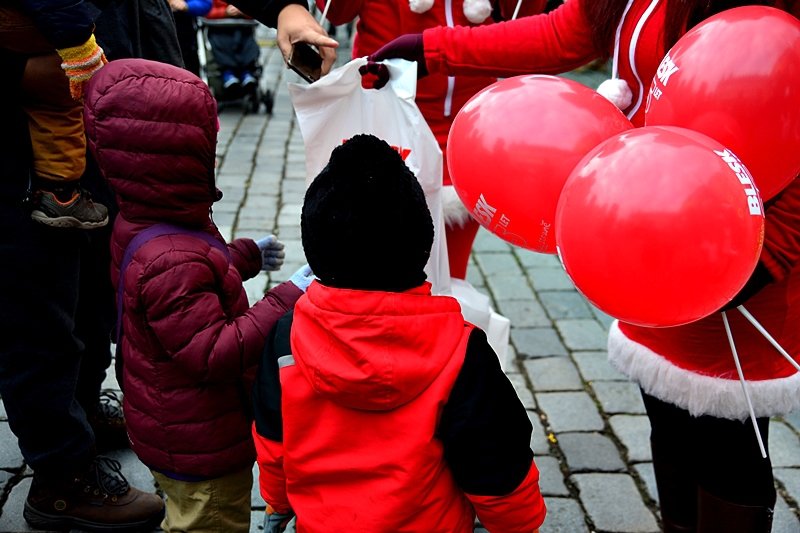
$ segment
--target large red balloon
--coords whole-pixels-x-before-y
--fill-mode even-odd
[[[782,190],[800,171],[800,20],[778,9],[762,6],[747,6],[728,10],[711,17],[685,34],[665,56],[651,85],[645,116],[645,125],[674,125],[692,129],[710,136],[736,153],[752,173],[762,197],[766,201]]]
[[[579,291],[604,312],[623,321],[643,326],[658,327],[681,325],[707,316],[725,305],[741,290],[756,266],[763,243],[764,221],[763,206],[746,169],[733,154],[716,141],[702,134],[681,128],[664,126],[650,127],[645,126],[613,137],[596,148],[578,164],[565,185],[558,204],[556,219],[558,250],[565,269]]]
[[[613,135],[632,128],[630,121],[610,102],[589,88],[574,81],[553,76],[529,75],[504,79],[484,89],[471,98],[454,119],[449,135],[447,146],[448,167],[455,190],[475,219],[492,232],[511,243],[539,252],[555,253],[554,219],[557,202],[564,183],[577,162],[593,148]]]

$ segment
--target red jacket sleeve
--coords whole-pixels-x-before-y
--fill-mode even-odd
[[[557,74],[572,70],[601,56],[603,51],[598,51],[592,42],[590,27],[579,4],[584,0],[570,0],[552,12],[520,18],[512,21],[475,27],[435,27],[423,32],[425,60],[429,72],[453,75],[485,75],[506,77],[530,73]]]
[[[264,438],[257,431],[254,423],[252,429],[257,455],[257,461],[259,468],[259,485],[261,494],[264,499],[276,512],[286,514],[292,511],[286,494],[286,480],[283,468],[283,443]]]
[[[532,530],[540,527],[544,521],[546,513],[546,507],[539,488],[539,472],[534,461],[532,462],[528,474],[521,484],[510,494],[503,496],[481,496],[466,494],[475,509],[483,527],[488,530],[509,533],[531,533]],[[525,524],[524,528],[520,528],[518,524]]]
[[[765,239],[761,259],[775,281],[781,281],[794,268],[800,258],[800,179],[795,178],[774,201],[765,210]]]
[[[142,275],[138,306],[145,322],[167,355],[179,363],[193,380],[213,382],[241,377],[245,370],[256,365],[262,351],[267,334],[284,313],[291,308],[303,293],[293,283],[285,282],[267,292],[265,297],[236,316],[230,316],[231,304],[224,305],[225,298],[246,298],[238,274],[232,280],[226,270],[232,268],[223,252],[210,248],[191,251],[185,250],[163,254],[146,267],[147,271]],[[220,279],[231,286],[229,294],[220,294]],[[170,236],[165,238],[181,239]]]

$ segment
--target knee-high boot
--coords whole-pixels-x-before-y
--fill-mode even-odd
[[[726,501],[709,493],[700,488],[698,500],[698,524],[697,533],[770,533],[772,527],[773,509],[765,506],[759,506],[741,505]]]

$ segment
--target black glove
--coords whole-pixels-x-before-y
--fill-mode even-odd
[[[424,55],[423,38],[421,33],[401,35],[383,46],[377,51],[369,56],[367,65],[362,66],[359,70],[362,76],[367,75],[366,83],[362,81],[362,86],[378,89],[384,86],[388,80],[388,71],[384,65],[379,65],[381,61],[394,58],[399,58],[417,62],[417,77],[421,78],[427,75],[428,71],[425,62]]]

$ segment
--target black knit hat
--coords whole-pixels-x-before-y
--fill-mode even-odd
[[[420,185],[399,154],[384,141],[370,135],[356,135],[333,150],[329,163],[311,184],[306,192],[301,219],[302,242],[307,260],[314,273],[323,284],[333,287],[368,290],[402,291],[421,285],[426,279],[424,267],[429,257],[434,237],[432,220]]]

